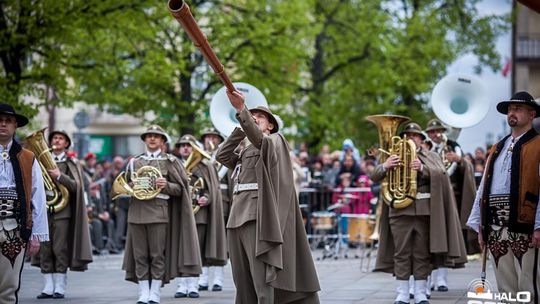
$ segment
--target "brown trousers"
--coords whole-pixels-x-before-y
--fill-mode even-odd
[[[426,280],[431,271],[429,245],[429,234],[430,216],[399,216],[390,218],[390,227],[394,242],[395,249],[394,258],[394,274],[398,280],[408,280],[412,273],[415,280]]]
[[[7,257],[0,253],[0,303],[7,304],[18,303],[18,293],[20,286],[20,282],[21,274],[24,264],[24,260],[26,249],[26,243],[23,241],[22,246],[20,253],[16,257],[12,266],[11,261]],[[17,234],[18,237],[18,231]]]
[[[232,268],[233,279],[236,287],[236,304],[274,304],[274,289],[265,283],[265,264],[259,260],[255,258],[256,230],[256,221],[250,221],[239,227],[228,229],[228,239],[230,259]]]
[[[49,220],[49,233],[50,241],[41,243],[40,250],[40,267],[42,273],[66,273],[69,265],[68,237],[69,233],[69,218],[63,219]]]
[[[165,270],[165,253],[166,241],[167,225],[166,223],[144,224],[135,224],[129,223],[128,226],[133,236],[132,246],[135,262],[135,270],[136,276],[139,281],[144,280],[162,280]]]

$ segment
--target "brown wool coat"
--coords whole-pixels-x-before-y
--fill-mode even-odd
[[[454,196],[448,176],[446,174],[446,170],[438,154],[426,150],[422,150],[417,154],[423,165],[427,167],[431,178],[430,185],[430,191],[431,195],[430,202],[430,250],[433,267],[462,268],[467,261],[465,246],[461,232],[461,227]],[[389,273],[394,273],[394,243],[390,229],[388,216],[389,208],[386,204],[383,204],[380,222],[380,231],[379,248],[376,262],[375,271],[381,271]]]
[[[82,169],[78,162],[78,160],[73,158],[67,158],[66,162],[68,169],[68,173],[75,181],[77,185],[76,189],[76,193],[70,193],[71,214],[70,221],[70,233],[68,237],[69,263],[69,269],[72,271],[84,271],[88,269],[88,264],[92,262],[92,258],[91,243],[86,208],[84,199],[83,178]],[[40,267],[40,255],[38,254],[32,258],[32,265],[35,266]]]
[[[227,262],[227,253],[224,217],[223,216],[223,212],[222,199],[218,175],[214,166],[208,160],[204,160],[196,166],[207,184],[210,204],[205,208],[208,208],[208,214],[206,236],[205,252],[200,254],[208,266],[224,266]]]
[[[275,288],[275,303],[287,303],[293,300],[311,296],[311,294],[321,290],[308,243],[302,219],[294,186],[292,166],[288,145],[284,137],[279,133],[274,133],[268,136],[262,136],[250,113],[245,109],[239,115],[240,123],[248,138],[256,146],[260,146],[260,157],[257,162],[256,167],[258,190],[256,228],[256,258],[266,264],[266,283]],[[254,142],[262,137],[262,142],[256,143]]]
[[[184,190],[181,196],[171,196],[168,204],[169,222],[167,230],[165,257],[166,267],[164,276],[161,281],[163,285],[176,277],[185,276],[196,276],[200,274],[202,265],[197,235],[196,226],[191,203],[191,199],[187,189],[189,189],[186,172],[184,168],[176,157],[166,154],[169,161],[168,172],[169,182],[177,183],[181,185]],[[134,236],[128,233],[122,269],[126,271],[126,280],[138,283],[135,273],[135,262],[131,244],[131,240]]]

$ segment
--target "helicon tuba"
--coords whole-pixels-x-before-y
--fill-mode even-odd
[[[411,168],[411,163],[416,157],[416,147],[414,143],[411,139],[396,137],[397,130],[400,125],[410,120],[409,118],[403,116],[393,115],[372,115],[365,118],[368,121],[374,123],[377,127],[379,135],[379,149],[382,153],[380,154],[379,163],[383,163],[391,155],[395,155],[399,156],[400,162],[398,166],[388,171],[384,179],[381,184],[381,191],[384,201],[392,208],[404,208],[412,204],[416,196],[417,186],[416,175],[416,171]]]
[[[190,195],[192,199],[192,203],[193,213],[196,214],[200,210],[200,206],[197,202],[198,197],[200,192],[205,186],[203,177],[197,177],[193,175],[193,171],[197,164],[205,158],[207,159],[211,159],[210,155],[195,144],[190,142],[193,150],[184,164],[185,168],[188,173],[188,179],[190,191]]]
[[[24,146],[28,149],[33,152],[39,164],[42,173],[45,190],[48,209],[53,213],[58,213],[68,205],[70,197],[68,189],[63,185],[55,183],[48,173],[48,170],[58,168],[58,167],[52,156],[50,149],[45,141],[44,132],[46,128],[37,131],[28,136],[24,140]]]

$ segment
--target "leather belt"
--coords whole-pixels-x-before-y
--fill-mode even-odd
[[[417,192],[416,197],[417,200],[422,199],[427,199],[431,197],[431,194],[429,193],[418,193]]]
[[[258,184],[256,183],[248,183],[244,184],[236,184],[234,187],[234,193],[238,193],[240,192],[247,191],[258,190]]]
[[[167,200],[171,197],[169,195],[161,193],[159,193],[156,197],[156,198],[166,200]]]
[[[229,188],[228,184],[220,184],[220,189],[223,190],[228,190]]]

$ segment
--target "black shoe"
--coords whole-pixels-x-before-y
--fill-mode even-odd
[[[44,299],[53,298],[53,295],[50,295],[42,292],[41,294],[40,294],[35,298],[40,299]]]
[[[447,292],[448,291],[448,287],[443,285],[442,286],[438,286],[437,289],[437,291],[443,292]]]
[[[187,297],[187,294],[185,293],[180,292],[176,292],[174,296],[174,298],[183,298]]]
[[[431,294],[426,294],[427,299],[430,299],[431,298]]]
[[[139,301],[135,304],[149,304],[147,302]]]
[[[198,290],[201,291],[207,291],[208,289],[208,284],[207,286],[199,285],[198,286]]]
[[[410,299],[414,299],[414,294],[410,293],[409,296]]]
[[[212,288],[212,291],[222,291],[222,286],[218,285],[219,284],[214,284]]]
[[[199,293],[195,292],[189,292],[189,295],[188,293],[189,298],[197,298],[199,297]]]
[[[64,294],[58,293],[55,292],[52,297],[55,299],[62,299],[64,298]]]
[[[151,300],[147,303],[150,304],[159,304],[159,302],[156,302]]]
[[[422,301],[421,301],[415,304],[428,304],[430,303],[426,300]]]

